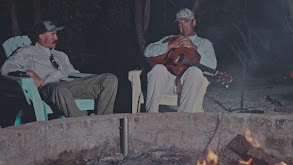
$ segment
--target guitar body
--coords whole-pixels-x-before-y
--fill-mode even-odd
[[[197,67],[203,71],[210,73],[215,76],[216,76],[224,83],[228,84],[232,83],[233,79],[232,77],[222,72],[213,69],[203,65],[199,63],[199,62],[201,58],[200,54],[198,53],[196,49],[188,48],[175,48],[177,49],[172,49],[167,52],[167,53],[160,55],[156,57],[151,57],[150,62],[151,67],[153,67],[157,64],[161,64],[165,66],[168,70],[171,73],[177,76],[181,76],[190,66],[195,66]],[[173,37],[168,38],[162,43],[166,42],[170,42],[173,41],[179,37],[177,36],[173,36]],[[292,70],[292,74],[293,76],[293,72]]]
[[[184,71],[190,67],[190,65],[185,64],[183,61],[183,59],[187,59],[191,60],[195,62],[199,62],[200,60],[200,56],[198,52],[194,49],[188,48],[179,48],[171,50],[170,51],[162,55],[156,57],[152,57],[150,60],[150,64],[152,68],[154,66],[157,64],[163,64],[167,68],[169,72],[177,76],[181,76],[184,72]]]

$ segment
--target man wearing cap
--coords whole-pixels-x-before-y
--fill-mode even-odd
[[[164,65],[160,64],[156,64],[148,74],[147,77],[148,84],[147,86],[146,109],[147,112],[159,112],[159,102],[161,97],[163,93],[181,93],[180,96],[179,107],[178,112],[193,112],[193,107],[196,99],[204,76],[202,71],[198,68],[194,66],[190,67],[184,72],[182,76],[176,76],[170,73]],[[147,46],[145,52],[145,56],[149,58],[158,56],[163,54],[173,49],[180,48],[189,48],[193,49],[199,53],[200,57],[200,63],[215,70],[217,63],[215,53],[212,44],[209,40],[202,38],[198,37],[194,30],[196,23],[193,12],[190,10],[185,8],[178,11],[176,15],[176,21],[178,25],[180,33],[179,35],[172,35],[165,37],[158,41]],[[167,40],[173,37],[174,39],[170,41]]]
[[[63,52],[55,50],[58,41],[57,32],[58,31],[63,29],[63,27],[57,27],[50,21],[42,21],[33,27],[33,32],[32,39],[36,41],[35,45],[25,46],[19,49],[9,58],[5,62],[2,67],[1,72],[2,75],[6,75],[11,72],[18,71],[23,71],[29,77],[33,78],[35,84],[38,89],[43,100],[50,105],[53,110],[56,109],[60,111],[67,117],[76,117],[84,115],[77,106],[74,101],[75,98],[81,98],[96,99],[96,114],[100,115],[113,113],[114,103],[116,96],[118,81],[117,77],[115,75],[108,73],[98,75],[94,75],[77,79],[68,78],[69,73],[79,73],[79,71],[74,68],[70,62],[68,56]]]

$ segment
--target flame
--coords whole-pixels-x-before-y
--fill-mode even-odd
[[[212,165],[216,165],[218,162],[218,155],[217,155],[210,149],[209,148],[208,154],[206,158],[207,162],[209,163],[213,161],[215,163]]]
[[[251,133],[249,129],[246,128],[245,133],[245,137],[247,141],[253,145],[253,147],[260,147],[260,144],[258,140],[254,138],[251,137]],[[251,165],[251,164],[253,160],[251,157],[247,162],[243,161],[239,161],[240,164],[247,165]],[[273,165],[289,165],[285,163],[285,162],[281,162]]]
[[[205,159],[201,164],[200,161],[197,161],[197,165],[207,165]]]
[[[257,147],[255,148],[260,147],[260,144],[258,140],[254,138],[251,137],[251,133],[249,129],[246,129],[245,132],[245,137],[248,142],[249,142],[254,146],[252,147]]]
[[[248,158],[250,159],[247,161],[241,161],[240,159],[239,163],[242,165],[251,165],[251,164],[253,160],[252,158]],[[285,163],[285,162],[281,162],[273,165],[289,165]]]
[[[214,153],[211,149],[208,149],[208,153],[205,160],[202,161],[202,163],[198,160],[196,165],[218,165],[218,155]],[[246,129],[245,132],[245,137],[247,141],[253,145],[253,147],[260,147],[260,144],[258,140],[254,138],[251,137],[251,133],[249,129]],[[239,160],[239,164],[244,165],[251,165],[253,161],[252,157],[251,159],[250,157],[248,161]],[[273,164],[276,165],[289,165],[284,162],[279,162],[281,163]]]
[[[208,153],[206,157],[206,161],[205,159],[201,164],[200,161],[197,161],[197,165],[207,165],[207,163],[212,163],[213,161],[213,164],[211,165],[217,165],[218,163],[218,155],[217,155],[210,149],[209,148]]]
[[[251,157],[248,161],[241,161],[240,159],[239,163],[245,165],[251,165],[251,164],[253,160]]]
[[[285,162],[281,162],[274,165],[289,165],[285,163]]]

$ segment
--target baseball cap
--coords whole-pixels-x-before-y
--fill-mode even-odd
[[[190,21],[194,19],[194,13],[189,9],[185,8],[180,10],[179,10],[176,15],[176,19],[175,21],[181,20],[182,19]]]
[[[47,20],[42,20],[44,21],[41,21],[37,24],[34,26],[33,31],[38,34],[43,34],[41,33],[49,32],[58,31],[63,29],[63,26],[59,27],[55,26],[51,21]]]

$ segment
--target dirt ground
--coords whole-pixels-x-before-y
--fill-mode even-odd
[[[146,153],[132,153],[124,157],[119,153],[112,155],[107,156],[103,158],[94,160],[85,160],[73,161],[65,163],[59,162],[54,164],[61,165],[110,165],[108,164],[115,165],[172,165],[196,165],[197,163],[202,164],[213,164],[214,157],[212,158],[210,163],[203,162],[207,160],[206,158],[208,151],[203,152],[195,151],[185,151],[177,149],[171,148],[166,149],[150,151]],[[215,154],[219,155],[218,156],[217,163],[219,165],[239,165],[239,160],[243,160],[234,153],[228,149],[224,149]],[[281,162],[280,160],[274,159],[275,162]],[[287,164],[292,165],[292,163]]]
[[[233,77],[233,82],[226,87],[226,84],[224,84],[215,77],[208,77],[210,84],[207,89],[203,102],[203,107],[205,112],[228,113],[244,113],[287,114],[293,114],[293,78],[290,77],[290,72],[277,72],[273,74],[267,74],[267,75],[250,71],[247,71],[243,80],[242,70],[238,66],[238,69],[225,69],[228,70],[232,70],[230,76]],[[178,107],[170,106],[160,106],[160,112],[175,112]]]
[[[286,114],[293,114],[293,79],[289,77],[290,73],[286,74],[265,75],[250,73],[245,73],[244,82],[242,74],[233,77],[234,79],[233,83],[227,88],[219,82],[216,81],[216,78],[211,79],[211,83],[207,90],[203,104],[204,108],[206,112],[236,112],[263,113]],[[244,88],[243,85],[243,81],[244,83]]]
[[[141,165],[139,164],[146,165],[196,165],[197,163],[201,163],[205,160],[206,154],[202,154],[201,152],[189,151],[184,151],[176,149],[169,148],[167,149],[151,151],[146,153],[133,153],[124,158],[121,154],[112,155],[98,160],[88,160],[74,161],[67,163],[60,163],[57,165],[106,165],[110,164],[121,165]],[[227,151],[225,156],[219,155],[218,165],[222,165],[237,165],[237,161],[239,158],[231,152]]]

